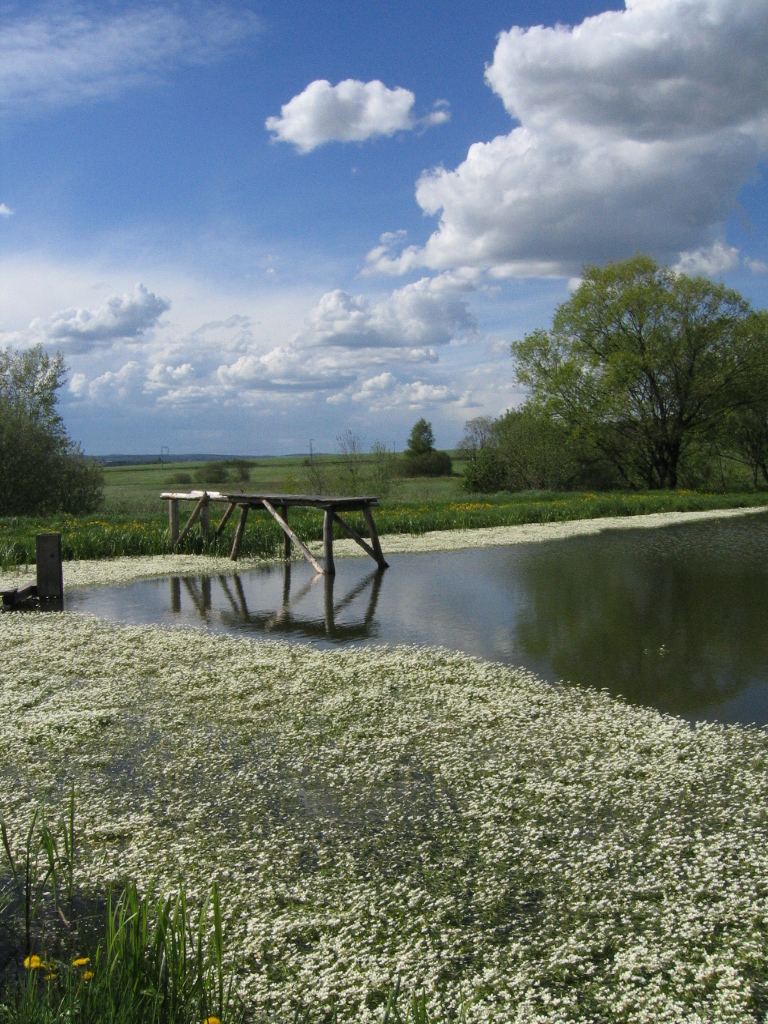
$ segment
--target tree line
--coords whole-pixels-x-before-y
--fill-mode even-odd
[[[556,310],[551,327],[534,331],[511,345],[518,382],[528,387],[528,397],[522,406],[494,420],[484,417],[468,422],[462,447],[471,457],[466,472],[467,487],[474,491],[591,488],[655,489],[725,485],[737,467],[749,474],[753,487],[768,483],[768,312],[754,309],[739,293],[701,277],[690,278],[641,255],[626,261],[584,269],[582,282],[571,297]]]

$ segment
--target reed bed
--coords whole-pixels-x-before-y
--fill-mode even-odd
[[[768,1006],[768,735],[758,729],[689,724],[616,701],[602,693],[546,685],[528,674],[427,649],[320,651],[184,631],[113,626],[85,617],[52,613],[0,617],[0,806],[10,828],[22,835],[38,798],[62,801],[73,778],[78,796],[82,858],[74,883],[102,888],[125,877],[169,895],[184,878],[188,899],[198,905],[215,882],[239,997],[255,1020],[292,1021],[297,1007],[311,1005],[320,1020],[382,1021],[396,976],[406,992],[424,992],[423,1011],[447,1020],[535,1022],[762,1022]]]

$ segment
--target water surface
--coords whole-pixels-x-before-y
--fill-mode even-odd
[[[416,643],[443,646],[487,659],[527,667],[546,679],[605,689],[632,702],[696,719],[768,724],[768,513],[739,518],[650,529],[610,531],[596,536],[495,548],[389,556],[390,569],[381,574],[370,559],[337,559],[337,577],[317,577],[305,562],[268,566],[236,576],[154,579],[118,586],[74,590],[65,596],[65,607],[124,622],[191,626],[252,636],[307,641],[319,645]]]

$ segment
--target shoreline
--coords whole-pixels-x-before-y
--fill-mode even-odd
[[[605,531],[628,529],[651,529],[694,522],[767,513],[764,506],[684,512],[651,513],[629,516],[569,520],[562,522],[540,523],[458,530],[432,531],[421,535],[405,534],[384,534],[379,537],[384,554],[413,554],[538,543],[580,536],[595,535]],[[65,589],[101,585],[110,585],[173,575],[230,575],[280,563],[281,559],[242,558],[233,563],[228,557],[197,555],[170,555],[124,556],[113,559],[63,562]],[[22,585],[35,579],[34,567],[20,567],[15,570],[0,571],[0,587],[13,584]],[[367,557],[354,541],[347,539],[334,540],[334,558]],[[322,555],[322,542],[314,541],[307,544],[314,555]]]

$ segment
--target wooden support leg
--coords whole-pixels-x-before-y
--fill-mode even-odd
[[[210,503],[206,499],[206,502],[203,506],[200,513],[200,517],[201,531],[204,538],[208,536],[210,529]]]
[[[334,519],[342,529],[350,537],[372,558],[378,562],[377,556],[373,548],[350,526],[342,519],[336,511],[333,514]]]
[[[169,499],[169,525],[170,545],[172,551],[177,544],[179,533],[179,506],[178,499]]]
[[[290,534],[284,531],[284,556],[287,562],[291,558],[292,544]],[[281,510],[282,517],[287,525],[288,521],[288,508],[282,505]]]
[[[181,610],[181,579],[177,576],[173,576],[170,580],[171,609],[173,613],[178,614]]]
[[[292,542],[296,544],[302,552],[304,556],[313,566],[317,573],[324,573],[323,569],[309,550],[291,529],[286,522],[266,498],[261,498],[263,506],[278,523],[286,534],[289,534]]]
[[[374,551],[374,556],[380,568],[384,569],[388,567],[388,563],[384,559],[372,513],[369,508],[364,508],[363,512],[369,532],[372,546]]]
[[[241,506],[241,511],[230,556],[231,560],[237,560],[242,542],[248,511],[248,505]]]
[[[214,539],[218,539],[221,535],[229,519],[237,506],[236,503],[230,503],[227,508],[215,532]]]
[[[200,515],[204,507],[208,506],[208,495],[204,492],[202,496],[199,500],[196,506],[178,538],[177,544],[181,545],[186,536]]]
[[[325,573],[329,575],[335,575],[335,568],[333,556],[333,523],[334,515],[332,511],[327,509],[324,513],[323,530],[324,561]]]

